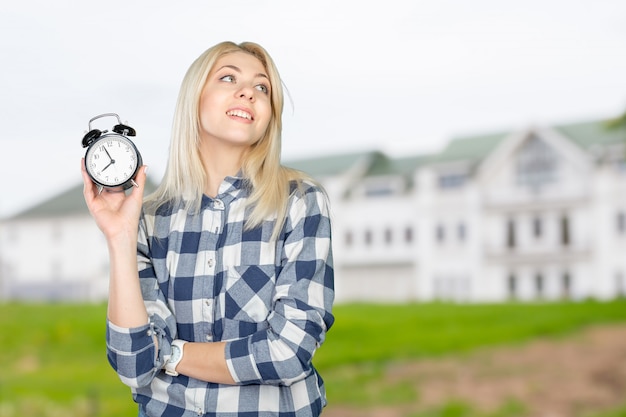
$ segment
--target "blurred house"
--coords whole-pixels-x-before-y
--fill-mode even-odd
[[[453,139],[440,153],[392,158],[378,151],[327,156],[286,162],[286,165],[306,171],[323,183],[331,199],[337,302],[360,301],[394,302],[444,300],[464,302],[524,301],[592,298],[609,299],[626,295],[626,127],[609,130],[602,121],[547,127],[532,127],[519,131]],[[81,186],[3,221],[0,243],[0,297],[7,299],[55,299],[100,300],[106,297],[108,271],[106,245],[83,203]]]
[[[84,202],[81,184],[44,202],[3,221],[0,243],[0,299],[9,300],[74,300],[78,301],[106,299],[108,288],[108,254],[105,240],[92,219]]]
[[[105,239],[89,213],[83,198],[83,188],[82,183],[39,204],[2,221],[0,227],[0,300],[64,301],[99,301],[106,300],[108,293],[108,253]],[[155,185],[149,181],[146,185],[146,190],[155,190]]]
[[[581,299],[586,298],[609,299],[626,295],[626,128],[607,130],[603,121],[551,127],[530,127],[522,131],[453,139],[439,154],[393,158],[377,152],[295,161],[288,165],[310,172],[324,183],[331,197],[334,215],[333,227],[338,301],[381,301],[386,302],[440,300],[466,302],[481,301]]]

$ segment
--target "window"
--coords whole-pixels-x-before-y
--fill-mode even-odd
[[[536,216],[533,220],[533,234],[535,238],[540,238],[542,235],[542,222],[541,218],[537,217]]]
[[[458,224],[457,229],[457,235],[459,240],[461,241],[465,241],[466,235],[466,229],[465,224],[461,222],[461,223]]]
[[[534,135],[533,134],[522,147],[517,157],[516,166],[517,184],[530,187],[534,189],[556,180],[558,164],[557,154],[545,141]]]
[[[370,230],[366,230],[365,233],[364,237],[365,243],[367,246],[371,245],[373,239],[372,238],[372,233]]]
[[[571,242],[570,241],[570,230],[569,219],[567,215],[563,215],[561,218],[560,224],[561,228],[561,242],[563,246],[569,246]]]
[[[391,228],[387,228],[385,231],[385,241],[387,244],[391,244],[393,239],[393,233]]]
[[[353,241],[353,236],[352,231],[346,231],[345,236],[345,242],[346,246],[350,247],[352,245]]]
[[[535,277],[535,288],[537,297],[539,298],[543,297],[544,289],[544,279],[542,275],[538,273]]]
[[[373,184],[367,186],[365,190],[365,195],[368,197],[373,197],[386,196],[394,194],[394,189],[386,184]]]
[[[516,244],[516,232],[515,223],[513,219],[509,219],[507,223],[507,238],[506,236],[507,247],[511,249],[515,248]]]
[[[436,239],[438,243],[443,243],[445,239],[445,229],[443,225],[439,224],[436,228]]]
[[[508,276],[508,292],[509,298],[514,299],[516,298],[517,294],[517,280],[516,276],[512,273]]]
[[[404,233],[406,243],[411,243],[413,240],[413,229],[410,227],[406,227],[405,230],[405,235]]]
[[[367,197],[376,197],[394,195],[401,193],[406,189],[406,181],[403,177],[393,176],[387,176],[385,177],[369,177],[363,184],[362,193]]]
[[[619,212],[618,214],[617,212],[616,226],[618,233],[621,235],[625,234],[626,230],[626,214],[623,212]]]
[[[461,187],[465,184],[466,180],[466,174],[453,173],[449,174],[443,174],[438,177],[439,188],[446,189],[457,188]]]
[[[571,278],[568,272],[563,273],[561,280],[562,282],[562,298],[567,299],[571,298]]]

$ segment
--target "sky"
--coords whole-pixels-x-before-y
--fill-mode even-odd
[[[190,63],[206,49],[222,40],[258,42],[272,55],[289,94],[283,115],[283,161],[348,152],[379,150],[394,156],[438,152],[454,137],[616,117],[626,110],[626,0],[438,0],[332,1],[301,2],[290,0],[227,1],[189,0],[178,2],[159,0],[56,1],[38,0],[4,1],[0,15],[0,174],[4,188],[0,196],[0,218],[11,216],[81,183],[79,162],[85,151],[80,144],[92,117],[113,111],[138,132],[135,141],[156,182],[165,171],[173,111],[180,83]]]

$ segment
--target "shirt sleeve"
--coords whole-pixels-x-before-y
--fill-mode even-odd
[[[226,346],[226,359],[230,372],[238,385],[261,384],[290,385],[305,378],[313,372],[312,359],[315,352],[325,340],[326,333],[333,323],[332,306],[334,299],[334,272],[332,262],[331,231],[327,196],[317,187],[310,186],[301,192],[297,192],[292,196],[284,227],[284,237],[281,259],[282,268],[276,278],[276,291],[273,308],[268,317],[269,329],[238,340],[228,342]]]
[[[107,346],[107,359],[124,384],[134,388],[148,386],[163,367],[166,360],[171,354],[171,343],[176,337],[176,327],[175,318],[168,307],[167,302],[156,275],[153,263],[153,255],[149,239],[147,216],[142,215],[138,235],[137,258],[140,283],[143,296],[150,321],[143,326],[132,328],[121,328],[107,320],[106,342]]]

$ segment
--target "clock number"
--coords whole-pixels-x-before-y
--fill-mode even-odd
[[[108,142],[107,140],[107,145],[108,147],[112,147],[113,145],[113,141],[109,140]]]
[[[100,155],[101,154],[96,153],[94,155],[93,153],[93,158],[94,160],[98,160]]]

